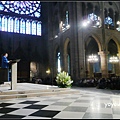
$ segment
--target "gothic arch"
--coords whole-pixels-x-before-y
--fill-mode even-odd
[[[66,54],[68,45],[69,41],[70,42],[69,38],[66,38],[65,42],[64,43],[64,54]]]
[[[108,43],[109,43],[111,39],[116,43],[118,51],[120,51],[120,49],[119,44],[120,44],[118,40],[115,36],[112,36],[108,38],[106,46],[108,47]]]
[[[86,35],[85,39],[84,37],[85,43],[86,46],[90,41],[88,39],[90,36],[93,37],[96,42],[97,42],[99,50],[100,52],[102,50],[102,46],[100,40],[100,39],[97,35],[93,34],[90,34]]]
[[[64,54],[63,52],[64,56],[64,70],[70,74],[71,72],[70,73],[71,69],[71,61],[70,48],[70,42],[69,38],[66,38],[65,42],[64,43]]]
[[[58,53],[59,51],[60,53],[60,47],[57,42],[54,47],[54,51],[53,55],[54,53],[53,62],[54,68],[53,66],[55,74],[55,76],[58,72],[57,70],[58,68],[57,69],[58,61],[58,55],[57,57]]]
[[[86,71],[88,71],[88,74],[85,75],[91,77],[95,74],[93,73],[100,73],[100,56],[98,54],[99,51],[101,51],[102,47],[99,37],[94,34],[88,34],[85,38],[85,60],[86,64],[85,62],[86,66]],[[88,59],[90,55],[94,55],[98,57],[98,61],[96,62],[94,62],[94,64],[88,61]]]

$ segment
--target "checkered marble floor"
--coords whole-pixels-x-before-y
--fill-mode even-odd
[[[103,92],[99,92],[91,90],[91,92],[89,89],[87,90],[78,89],[78,93],[76,94],[69,94],[46,96],[37,97],[23,98],[12,99],[2,100],[0,102],[0,119],[6,118],[29,119],[119,119],[120,117],[120,95],[118,94],[107,93]]]

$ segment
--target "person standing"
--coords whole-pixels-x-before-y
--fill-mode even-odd
[[[5,68],[8,69],[8,83],[9,81],[9,64],[11,60],[8,60],[7,57],[8,57],[8,53],[6,52],[5,52],[2,57],[2,61],[1,68]]]
[[[8,53],[4,53],[2,57],[2,63],[1,67],[4,68],[9,68],[9,63],[10,61],[6,58],[8,57]]]

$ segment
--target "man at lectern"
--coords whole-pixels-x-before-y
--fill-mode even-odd
[[[9,53],[5,52],[2,57],[2,63],[1,68],[7,68],[8,70],[8,82],[9,80],[9,63],[12,61],[7,59],[8,55],[8,54]]]

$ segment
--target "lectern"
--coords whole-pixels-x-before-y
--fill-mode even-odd
[[[15,59],[17,60],[12,60],[11,63],[11,90],[15,90],[16,89],[17,81],[17,63],[21,60],[19,59]]]

